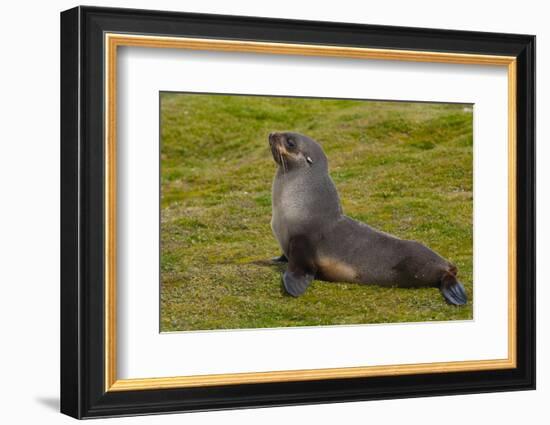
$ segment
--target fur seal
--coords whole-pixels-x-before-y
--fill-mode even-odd
[[[297,133],[285,132],[269,134],[269,143],[273,159],[278,165],[272,188],[272,215],[271,228],[284,254],[275,261],[289,262],[282,278],[284,287],[287,293],[295,297],[302,295],[314,279],[337,282],[347,282],[364,284],[395,285],[402,287],[430,286],[439,288],[447,302],[454,305],[465,305],[468,299],[463,286],[457,279],[457,267],[419,242],[401,239],[373,228],[366,224],[349,218],[343,213],[338,193],[328,171],[328,160],[321,146],[309,137]]]

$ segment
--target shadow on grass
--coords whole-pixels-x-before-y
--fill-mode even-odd
[[[262,260],[257,260],[246,263],[247,264],[259,266],[264,267],[268,267],[277,271],[280,273],[282,278],[282,274],[286,270],[287,264],[286,262],[279,261],[272,259],[266,259]],[[280,290],[280,294],[284,296],[289,298],[293,298],[285,290],[281,280],[279,288]]]

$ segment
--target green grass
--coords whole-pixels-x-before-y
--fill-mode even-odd
[[[168,331],[454,320],[472,319],[472,110],[464,105],[206,95],[161,93],[161,331]],[[321,143],[329,159],[330,172],[339,191],[346,214],[399,237],[421,241],[456,264],[469,297],[469,305],[459,308],[447,305],[436,288],[408,289],[315,281],[301,298],[285,296],[281,288],[280,269],[261,262],[281,253],[271,231],[271,182],[276,169],[267,145],[268,132],[286,130],[304,133]]]

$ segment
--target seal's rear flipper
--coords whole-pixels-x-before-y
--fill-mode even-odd
[[[455,305],[465,305],[467,302],[467,295],[465,291],[464,287],[456,278],[453,274],[447,273],[442,279],[440,287],[440,291],[448,303]]]
[[[282,278],[284,287],[287,293],[292,296],[295,297],[302,295],[313,280],[314,276],[310,274],[303,274],[299,275],[288,270],[283,274]]]

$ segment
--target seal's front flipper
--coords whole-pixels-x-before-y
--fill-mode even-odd
[[[314,276],[311,274],[302,274],[294,273],[288,270],[284,272],[282,279],[284,287],[287,293],[293,297],[297,297],[303,294],[312,281]]]
[[[313,280],[315,274],[314,255],[311,244],[306,236],[295,236],[289,241],[288,258],[288,267],[283,276],[283,285],[287,293],[295,297],[302,295]]]
[[[284,253],[279,256],[280,257],[275,257],[270,260],[274,263],[287,263],[288,261],[288,260]]]
[[[440,290],[442,294],[448,303],[455,305],[465,305],[467,302],[467,295],[465,291],[464,286],[458,281],[454,275],[447,273],[442,279],[441,283]]]

